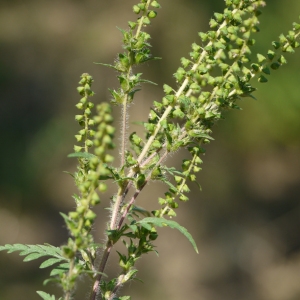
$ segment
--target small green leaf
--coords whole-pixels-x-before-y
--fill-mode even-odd
[[[39,268],[45,268],[51,266],[56,263],[60,262],[63,260],[60,258],[51,258],[47,260],[42,263]]]
[[[45,254],[43,253],[31,253],[25,257],[23,261],[26,262],[34,260],[43,256],[45,256]]]
[[[162,218],[152,217],[148,217],[150,218],[145,218],[140,221],[137,222],[137,224],[140,224],[147,229],[149,228],[149,224],[151,224],[155,226],[162,227],[167,226],[171,228],[174,228],[180,231],[190,242],[193,246],[193,247],[197,254],[198,253],[199,253],[195,242],[193,238],[189,232],[183,227],[176,222]]]
[[[55,300],[55,296],[54,295],[50,296],[52,295],[46,293],[42,291],[37,291],[37,294],[40,296],[45,300]]]
[[[101,63],[94,62],[94,64],[98,64],[108,67],[115,69],[118,69],[113,65],[109,64]]]
[[[141,207],[133,205],[132,207],[132,211],[134,211],[142,214],[149,217],[151,216],[151,213],[145,209]]]
[[[143,79],[137,81],[140,83],[147,83],[155,85],[157,85],[157,83],[147,80]],[[160,58],[155,58],[158,59]]]
[[[188,133],[190,136],[200,138],[204,138],[212,140],[214,140],[213,138],[205,133],[204,134],[201,130],[197,129],[192,129],[194,130],[190,130]]]

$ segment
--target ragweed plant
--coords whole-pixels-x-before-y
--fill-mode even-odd
[[[252,49],[255,43],[253,35],[260,31],[258,18],[261,14],[261,8],[265,6],[265,1],[245,0],[226,0],[224,12],[214,14],[209,23],[211,30],[199,33],[200,42],[192,44],[192,49],[188,57],[181,58],[181,65],[174,74],[177,83],[172,87],[165,84],[163,88],[165,94],[161,101],[154,101],[149,113],[148,120],[143,123],[145,135],[140,137],[136,132],[128,133],[126,124],[129,106],[144,83],[154,84],[135,72],[135,66],[158,58],[151,54],[149,41],[151,36],[145,31],[157,14],[160,4],[152,0],[142,0],[132,8],[138,16],[137,21],[129,21],[127,30],[120,29],[123,40],[123,52],[118,54],[114,64],[102,64],[118,72],[119,88],[109,90],[112,96],[111,103],[102,102],[94,107],[92,86],[93,80],[89,74],[82,74],[77,90],[81,98],[76,106],[80,112],[74,117],[81,128],[75,136],[76,144],[70,157],[75,157],[78,161],[77,171],[72,175],[79,192],[73,196],[77,208],[67,214],[62,214],[70,234],[68,242],[63,247],[55,247],[47,244],[41,245],[24,245],[18,244],[1,246],[0,250],[17,251],[28,261],[43,257],[47,257],[40,267],[53,267],[49,278],[45,282],[56,281],[64,291],[60,299],[40,291],[36,292],[45,300],[76,299],[75,286],[79,277],[85,274],[93,281],[90,299],[125,300],[131,296],[119,296],[120,287],[137,276],[135,265],[142,255],[155,250],[154,243],[158,236],[157,227],[166,226],[177,229],[185,235],[197,252],[196,244],[188,231],[173,220],[180,203],[188,200],[189,185],[196,181],[196,174],[201,170],[202,156],[205,151],[204,146],[212,140],[212,127],[219,120],[224,118],[224,112],[231,109],[239,109],[238,102],[242,97],[254,97],[253,92],[257,89],[252,85],[255,80],[261,83],[266,83],[270,74],[286,63],[285,52],[293,53],[299,46],[300,23],[294,23],[292,28],[286,35],[281,34],[266,53],[253,55]],[[117,190],[110,203],[103,201],[111,212],[105,233],[105,244],[97,244],[91,232],[96,215],[92,208],[101,203],[99,193],[106,191],[108,179],[115,184]],[[163,182],[166,186],[166,194],[158,199],[161,208],[149,212],[135,204],[150,180]],[[113,123],[111,104],[122,109],[121,131],[120,164],[116,166],[109,151],[115,147],[113,141],[115,130]],[[108,259],[117,243],[124,243],[123,252],[118,252],[120,271],[114,278],[109,278],[105,275]],[[180,149],[186,150],[186,156],[180,169],[166,166],[165,161],[171,154]]]

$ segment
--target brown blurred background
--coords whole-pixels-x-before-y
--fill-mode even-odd
[[[244,110],[229,112],[225,121],[220,121],[214,129],[214,142],[208,146],[199,180],[203,189],[201,193],[194,185],[189,202],[180,205],[177,221],[188,229],[197,241],[200,254],[196,254],[189,243],[180,233],[170,229],[160,229],[160,237],[156,243],[159,257],[152,253],[142,258],[138,264],[140,278],[144,283],[132,282],[123,289],[122,294],[132,294],[132,299],[149,300],[158,299],[171,300],[300,300],[300,134],[300,86],[299,82],[300,50],[294,55],[287,56],[289,64],[271,76],[269,84],[257,84],[258,90],[255,95],[259,100],[245,99],[241,105]],[[15,243],[40,244],[45,242],[60,246],[67,240],[67,232],[58,212],[66,212],[74,207],[71,196],[75,191],[72,178],[62,171],[75,171],[75,161],[66,157],[72,150],[77,127],[74,117],[79,97],[75,90],[82,72],[89,72],[95,79],[93,90],[97,93],[93,100],[98,102],[110,99],[107,87],[117,87],[114,71],[92,63],[97,62],[112,63],[121,47],[121,36],[116,27],[126,28],[128,20],[136,20],[131,8],[137,1],[67,0],[38,1],[2,0],[0,6],[0,77],[1,99],[0,119],[1,125],[0,172],[0,244]],[[162,98],[162,83],[176,86],[172,76],[179,65],[179,59],[190,51],[190,44],[198,41],[197,32],[208,30],[207,24],[213,13],[223,9],[223,0],[160,0],[162,8],[150,29],[154,55],[164,58],[139,68],[147,79],[157,82],[158,86],[144,86],[130,109],[132,120],[146,120],[151,102]],[[55,285],[42,286],[42,281],[49,275],[49,270],[38,270],[40,261],[24,263],[19,255],[0,252],[0,300],[39,300],[36,289],[53,293],[59,291]],[[265,54],[272,40],[282,32],[286,33],[300,14],[300,1],[271,0],[264,10],[261,20],[261,33],[257,35],[255,50]],[[111,189],[102,199],[102,206],[97,209],[100,215],[94,230],[96,241],[101,243],[107,212],[103,209],[109,205],[109,196],[116,191]],[[160,184],[151,183],[138,204],[151,209],[157,205],[157,196],[152,196],[155,189],[160,196],[167,189]],[[85,299],[90,282],[84,279],[78,285],[79,295],[76,299]],[[180,164],[183,153],[177,153],[172,159]],[[114,256],[108,264],[112,271],[116,271]],[[115,108],[116,127],[120,124],[118,109]]]

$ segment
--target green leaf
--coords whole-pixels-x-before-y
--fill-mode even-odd
[[[188,133],[190,136],[200,138],[204,138],[212,140],[214,140],[213,138],[202,131],[198,129],[192,129],[194,130],[190,130]]]
[[[176,222],[162,218],[152,217],[148,217],[150,218],[145,218],[140,221],[137,222],[137,224],[141,224],[141,225],[147,229],[146,227],[148,227],[150,226],[147,224],[151,224],[155,226],[162,227],[167,226],[171,228],[174,228],[178,230],[189,240],[193,247],[197,254],[198,253],[199,253],[195,242],[193,238],[189,232],[183,227]]]
[[[133,205],[132,207],[132,211],[140,213],[144,215],[145,216],[146,216],[150,217],[151,215],[151,213],[145,209],[141,207]]]
[[[67,156],[68,157],[73,157],[80,158],[91,159],[95,157],[97,158],[98,157],[90,153],[84,152],[75,152],[77,153],[72,153]]]
[[[112,68],[117,70],[117,69],[114,65],[102,63],[98,63],[94,62],[94,64],[98,64],[108,67]]]
[[[39,268],[45,268],[51,266],[56,263],[60,262],[64,259],[58,258],[51,258],[47,260],[42,263]]]
[[[161,182],[162,181],[168,185],[170,189],[171,192],[176,193],[178,192],[178,189],[170,182],[166,179],[165,178],[161,178]]]
[[[42,253],[32,253],[30,254],[29,255],[25,257],[23,261],[26,262],[34,260],[43,256],[45,255]]]
[[[50,276],[55,276],[61,274],[62,274],[68,271],[69,269],[70,264],[68,263],[65,263],[61,264],[57,266],[51,271]]]
[[[46,293],[42,291],[37,291],[37,294],[40,296],[45,300],[55,300],[55,296],[54,295],[50,296],[52,295]]]
[[[62,254],[62,250],[58,247],[53,246],[48,244],[42,245],[32,245],[14,244],[12,245],[8,244],[4,246],[0,246],[0,251],[7,250],[8,254],[16,251],[20,251],[19,255],[22,256],[26,256],[24,260],[24,262],[32,261],[41,257],[47,256],[51,256],[53,258],[48,259],[44,262],[41,264],[40,268],[44,268],[52,265],[55,263],[63,261],[68,261]]]
[[[147,80],[143,79],[138,80],[139,83],[147,83],[155,85],[157,85],[157,83]]]

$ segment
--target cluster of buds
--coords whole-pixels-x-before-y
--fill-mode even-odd
[[[89,127],[94,125],[94,121],[91,117],[91,113],[92,113],[91,109],[95,106],[93,103],[89,101],[89,97],[93,96],[94,92],[90,89],[93,81],[93,77],[86,73],[81,75],[81,79],[79,82],[80,86],[76,88],[78,92],[82,97],[76,105],[77,108],[82,111],[82,114],[76,115],[75,118],[79,124],[82,128],[75,137],[78,142],[83,142],[84,144],[83,146],[79,146],[75,145],[74,148],[75,152],[81,152],[83,149],[83,152],[88,152],[88,148],[93,147],[93,142],[91,139],[95,134],[95,130],[90,130]]]
[[[150,24],[151,23],[150,19],[152,19],[156,17],[157,16],[157,12],[153,10],[149,9],[149,2],[151,2],[150,5],[154,8],[159,8],[161,7],[159,3],[157,1],[153,1],[141,0],[140,3],[137,4],[133,6],[133,12],[137,14],[143,14],[144,17],[140,19],[143,25],[146,26]],[[129,26],[130,26],[132,30],[138,24],[135,22],[129,22]]]

